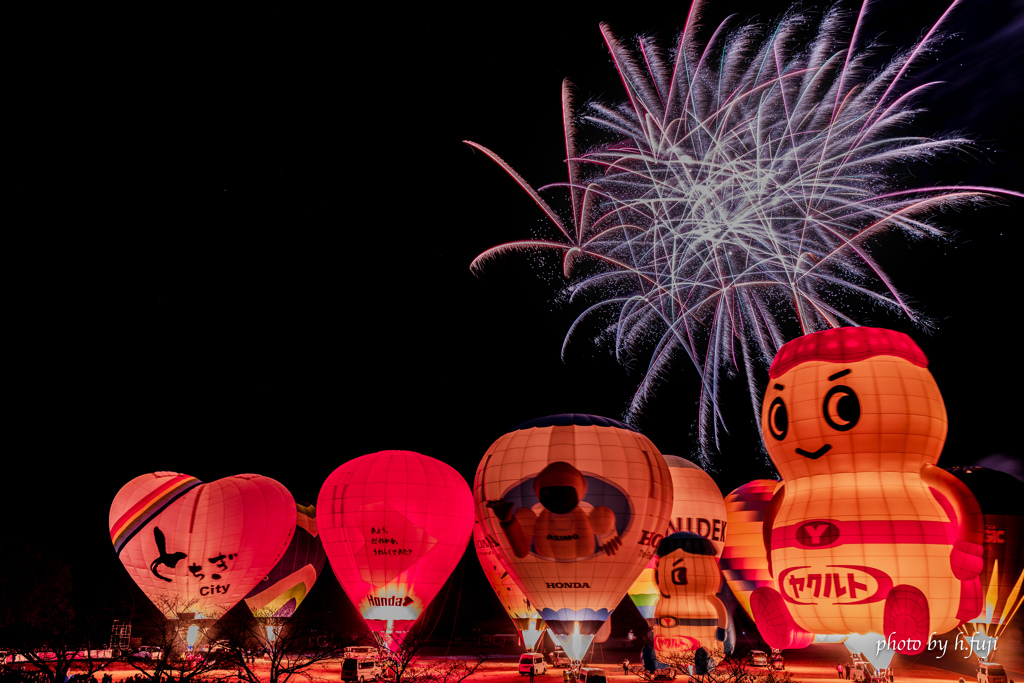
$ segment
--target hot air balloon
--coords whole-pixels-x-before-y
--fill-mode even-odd
[[[924,650],[932,633],[947,631],[979,614],[983,531],[982,516],[976,500],[964,484],[936,466],[947,432],[944,404],[921,349],[905,334],[876,328],[840,328],[805,335],[784,345],[773,360],[763,404],[762,433],[769,453],[783,480],[767,511],[764,524],[774,587],[757,587],[750,599],[755,621],[764,640],[775,649],[809,645],[815,633],[851,634],[882,633],[891,638],[897,652],[914,655]],[[964,522],[953,539],[951,523],[931,489],[941,492]]]
[[[486,453],[477,471],[474,486],[476,513],[500,560],[533,605],[538,608],[554,638],[574,660],[581,660],[600,628],[657,549],[651,543],[666,530],[672,503],[671,474],[656,447],[644,436],[621,423],[601,417],[573,414],[539,419],[525,424],[498,439]]]
[[[151,601],[168,617],[186,625],[193,620],[217,620],[266,576],[286,551],[296,528],[296,507],[291,495],[284,486],[270,478],[252,474],[235,475],[206,484],[192,476],[170,472],[159,472],[135,477],[118,492],[110,509],[109,524],[112,543],[127,571]]]
[[[965,640],[982,660],[990,655],[999,638],[1019,608],[1024,598],[1022,587],[1024,580],[1024,482],[1011,475],[995,469],[979,467],[952,468],[952,473],[972,491],[979,502],[984,516],[985,535],[984,542],[984,568],[981,575],[981,589],[984,600],[982,612],[968,624],[960,627]]]
[[[672,510],[668,528],[662,532],[664,536],[677,532],[692,532],[710,540],[716,552],[716,556],[720,556],[725,546],[727,521],[725,504],[718,486],[711,477],[695,464],[679,456],[663,455],[672,477],[674,496]],[[653,557],[627,592],[641,614],[650,626],[654,626],[654,609],[659,597],[658,585],[654,578],[655,559]],[[662,538],[651,539],[655,548]]]
[[[680,657],[695,653],[702,647],[718,659],[732,652],[735,641],[735,636],[729,615],[721,599],[716,595],[721,585],[721,576],[716,556],[716,549],[712,541],[700,535],[688,532],[678,532],[665,537],[659,544],[656,567],[656,578],[660,596],[656,606],[654,632],[654,644],[658,659],[665,662],[678,661]]]
[[[537,610],[501,564],[493,548],[494,541],[486,537],[481,522],[474,522],[473,535],[476,552],[484,573],[502,605],[520,633],[526,650],[533,650],[537,642],[542,636],[545,629],[545,625]]]
[[[763,479],[749,482],[732,491],[724,500],[728,526],[728,537],[719,561],[721,572],[731,590],[748,615],[753,616],[750,606],[750,596],[757,587],[773,585],[773,580],[768,568],[767,556],[763,538],[763,521],[765,512],[780,481]]]
[[[438,460],[410,451],[384,451],[356,458],[337,468],[327,479],[320,492],[317,505],[319,529],[324,548],[341,585],[370,628],[387,647],[397,648],[413,625],[450,576],[462,556],[473,529],[473,500],[465,479],[450,466]]]
[[[268,621],[291,617],[305,598],[317,579],[326,561],[326,555],[321,544],[316,523],[316,511],[313,505],[297,502],[297,519],[295,532],[287,549],[279,561],[263,579],[243,598],[256,619],[267,621],[267,636],[271,641],[276,637],[275,628],[278,624]]]

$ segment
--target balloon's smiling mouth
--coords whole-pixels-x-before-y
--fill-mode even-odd
[[[809,459],[816,459],[821,457],[831,449],[831,444],[826,444],[814,452],[810,452],[800,448],[795,449],[798,454]]]

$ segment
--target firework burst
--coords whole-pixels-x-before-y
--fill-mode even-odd
[[[795,336],[828,327],[860,324],[855,313],[867,301],[927,326],[870,253],[870,243],[883,233],[896,231],[912,238],[938,238],[944,233],[929,220],[939,210],[1021,193],[978,186],[905,187],[895,178],[894,167],[963,149],[970,141],[956,136],[938,139],[900,135],[916,112],[914,97],[934,83],[911,87],[906,73],[932,49],[955,2],[915,46],[872,73],[872,52],[861,34],[867,1],[854,19],[837,8],[826,13],[809,39],[806,16],[792,11],[766,31],[757,25],[720,26],[704,43],[697,38],[701,1],[695,0],[675,50],[668,52],[646,37],[631,48],[601,27],[628,98],[618,106],[591,104],[583,118],[574,114],[570,84],[563,83],[563,106],[569,178],[564,187],[570,198],[572,223],[568,225],[532,187],[492,151],[469,141],[500,165],[532,196],[561,234],[557,240],[524,240],[499,245],[478,256],[471,266],[475,273],[495,255],[517,250],[552,249],[561,251],[571,294],[589,303],[566,335],[566,344],[587,317],[607,314],[617,356],[622,363],[653,347],[648,369],[631,402],[630,417],[637,416],[674,359],[685,353],[701,375],[699,438],[704,454],[712,451],[724,423],[718,401],[723,374],[745,374],[755,415],[759,412],[757,369],[770,361],[779,346]],[[595,125],[615,141],[580,153],[576,148],[578,125]]]

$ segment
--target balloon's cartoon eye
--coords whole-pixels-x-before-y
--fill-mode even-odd
[[[860,416],[860,405],[858,397],[851,387],[840,385],[831,388],[827,393],[823,402],[823,415],[829,426],[838,431],[848,431],[856,425]]]
[[[777,440],[781,441],[786,437],[788,426],[788,415],[785,403],[781,397],[776,397],[770,405],[767,418],[768,426],[771,435]]]

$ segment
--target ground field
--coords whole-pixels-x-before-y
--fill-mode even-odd
[[[957,683],[962,676],[966,683],[975,682],[976,660],[968,660],[951,651],[939,659],[932,653],[926,652],[916,657],[904,657],[898,654],[893,661],[895,683],[924,683],[934,681]],[[837,680],[836,663],[848,661],[849,657],[843,645],[828,644],[809,647],[802,650],[784,651],[786,669],[797,683],[830,683]],[[525,679],[517,673],[517,656],[506,652],[490,654],[491,659],[470,678],[471,683],[521,683]],[[628,657],[635,666],[640,662],[637,650],[598,649],[594,654],[590,666],[600,666],[605,669],[610,683],[633,683],[639,680],[636,675],[624,675],[620,662]],[[1005,665],[1010,680],[1024,681],[1019,653],[1004,650],[1005,657],[996,658]],[[340,681],[340,661],[330,661],[310,672],[319,681]],[[464,646],[456,649],[432,648],[425,650],[426,660],[448,656],[470,658],[475,654]],[[127,664],[117,664],[110,670],[116,682],[138,673]],[[546,675],[537,677],[537,683],[561,681],[562,669],[549,669]],[[256,667],[257,673],[265,673],[268,669],[257,660]],[[689,683],[686,675],[675,678],[678,683]],[[231,674],[230,669],[210,675]]]

